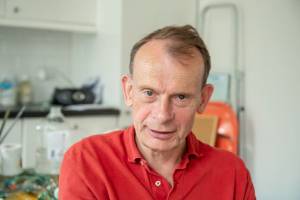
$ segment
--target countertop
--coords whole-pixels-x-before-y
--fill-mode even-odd
[[[84,116],[107,115],[118,115],[120,114],[120,110],[118,108],[110,106],[100,105],[85,105],[75,106],[76,105],[72,106],[62,107],[62,111],[63,115],[67,117],[70,116],[79,116],[77,117]],[[50,106],[33,105],[31,106],[27,106],[24,112],[21,117],[22,118],[37,117],[46,117],[50,110]],[[11,110],[9,118],[14,118],[17,114],[21,107],[13,107],[15,108],[11,108]],[[5,113],[5,109],[0,107],[0,119],[4,117]]]

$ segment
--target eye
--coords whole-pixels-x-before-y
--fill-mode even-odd
[[[183,107],[187,106],[191,103],[192,99],[190,95],[184,94],[178,94],[174,96],[174,104],[178,106]]]
[[[141,100],[144,102],[149,103],[155,101],[156,97],[155,91],[154,91],[150,89],[145,89],[140,93],[141,95]]]
[[[180,94],[178,95],[177,96],[179,100],[183,100],[187,97],[184,95]]]
[[[146,90],[144,93],[148,96],[152,96],[153,95],[153,91],[149,90]]]

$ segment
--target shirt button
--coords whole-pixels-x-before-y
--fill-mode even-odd
[[[155,182],[155,184],[158,188],[161,184],[161,180],[160,182],[159,180]]]

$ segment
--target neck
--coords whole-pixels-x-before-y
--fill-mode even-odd
[[[173,185],[173,173],[176,166],[181,160],[182,156],[185,151],[186,145],[186,143],[184,143],[180,146],[174,149],[172,149],[168,151],[162,151],[154,150],[150,148],[136,142],[138,148],[150,167],[165,178],[167,179],[170,185]]]
[[[139,149],[144,157],[150,164],[152,163],[156,163],[171,164],[175,165],[180,162],[181,159],[185,149],[185,144],[183,144],[183,145],[175,149],[173,149],[169,151],[159,151],[151,149],[147,147],[142,147],[144,146],[139,147]]]

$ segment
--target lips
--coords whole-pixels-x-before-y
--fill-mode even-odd
[[[153,138],[161,140],[167,140],[173,137],[173,136],[175,132],[176,131],[160,131],[152,129],[149,129],[149,133]]]

